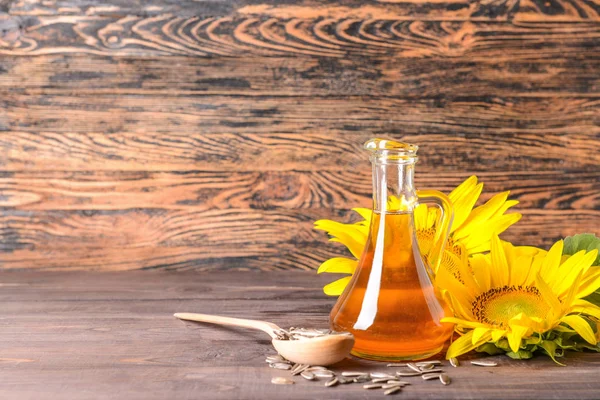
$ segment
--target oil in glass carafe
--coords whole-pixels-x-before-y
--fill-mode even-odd
[[[351,353],[362,358],[381,360],[423,359],[438,353],[452,334],[453,324],[440,322],[444,317],[453,315],[433,284],[435,272],[439,266],[448,235],[453,213],[450,201],[444,194],[436,191],[419,191],[414,188],[414,167],[417,161],[417,146],[383,139],[372,139],[365,144],[365,149],[369,150],[373,171],[374,204],[369,236],[355,272],[344,292],[339,298],[330,315],[332,330],[351,332],[355,337],[355,345]],[[415,232],[413,211],[420,202],[429,202],[439,207],[436,236],[432,247],[425,260],[420,251]]]
[[[380,214],[374,213],[370,237],[353,278],[331,313],[332,328],[339,331],[350,331],[355,337],[355,344],[352,353],[362,358],[388,360],[423,359],[438,353],[453,331],[453,324],[441,323],[439,319],[451,314],[444,302],[438,299],[438,294],[425,270],[422,259],[416,255],[412,244],[416,242],[411,213],[389,214],[384,216],[385,223],[383,243],[384,247],[376,313],[372,324],[365,330],[354,328],[362,308],[369,278],[372,272],[374,255],[381,218]]]

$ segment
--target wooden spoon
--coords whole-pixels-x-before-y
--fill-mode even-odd
[[[354,337],[350,334],[334,334],[299,340],[285,340],[277,339],[275,332],[282,329],[278,326],[270,322],[226,317],[213,315],[190,313],[177,313],[173,316],[182,320],[211,323],[223,325],[242,327],[260,330],[268,334],[272,339],[272,344],[279,354],[288,360],[300,364],[305,364],[319,366],[327,366],[338,362],[347,357],[354,344]]]

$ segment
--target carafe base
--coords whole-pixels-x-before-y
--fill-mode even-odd
[[[414,354],[398,355],[386,353],[384,354],[378,354],[366,353],[352,349],[351,354],[357,357],[364,359],[376,361],[384,361],[388,362],[403,361],[414,361],[426,359],[432,357],[436,355],[442,351],[444,346],[443,345],[438,348],[424,353]]]

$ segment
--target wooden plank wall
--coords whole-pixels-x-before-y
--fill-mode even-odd
[[[504,236],[518,243],[547,246],[560,237],[579,232],[600,232],[600,2],[596,0],[417,0],[395,1],[329,0],[229,0],[225,1],[189,0],[0,0],[0,268],[119,270],[145,268],[190,269],[314,269],[327,257],[344,253],[342,247],[327,243],[324,234],[312,230],[312,222],[320,217],[352,221],[351,207],[370,205],[370,167],[360,145],[373,135],[400,138],[421,145],[418,186],[449,190],[472,173],[486,182],[486,195],[511,188],[525,218]]]

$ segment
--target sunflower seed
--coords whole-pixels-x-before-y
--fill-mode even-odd
[[[423,373],[441,373],[444,371],[440,368],[435,368],[437,369],[432,369],[425,372]]]
[[[405,381],[395,380],[388,380],[387,383],[390,384],[398,384],[403,386],[410,385],[410,383]]]
[[[438,373],[430,373],[422,375],[422,379],[425,380],[429,380],[436,379],[440,378],[441,375]]]
[[[386,365],[388,366],[386,367],[406,367],[406,363],[390,363]]]
[[[325,383],[326,388],[327,387],[331,387],[334,386],[338,384],[338,379],[334,377],[335,378],[333,378]]]
[[[291,365],[284,363],[283,363],[278,362],[270,364],[271,369],[272,368],[282,370],[289,370],[291,369]]]
[[[321,378],[333,378],[335,375],[336,374],[331,371],[314,371],[313,373],[316,377]]]
[[[327,371],[329,370],[325,367],[321,366],[312,366],[308,368],[307,367],[307,371]]]
[[[312,372],[304,371],[300,374],[304,379],[309,380],[314,380],[315,378],[315,376]]]
[[[384,378],[391,379],[395,376],[386,373],[376,372],[372,373],[370,373],[370,377],[373,378],[377,379],[378,378]]]
[[[418,376],[423,374],[423,372],[422,371],[416,372],[402,372],[398,371],[400,372],[396,372],[396,375],[400,377],[405,377]]]
[[[293,377],[294,376],[297,375],[303,372],[308,368],[309,368],[309,365],[303,364],[299,364],[299,365],[297,368],[293,369],[291,373]]]
[[[388,378],[375,378],[377,379],[372,379],[372,383],[384,383],[388,382]]]
[[[458,359],[456,358],[450,358],[449,360],[450,364],[454,367],[458,367],[460,364]]]
[[[396,387],[391,388],[385,391],[384,394],[385,395],[390,395],[398,392],[401,391],[402,388],[400,386],[396,386]]]
[[[479,360],[474,360],[476,361],[471,361],[472,366],[473,365],[485,367],[494,367],[498,365],[496,362],[491,361]]]
[[[388,384],[382,385],[382,389],[388,389],[396,387],[398,387],[402,388],[403,385],[395,383],[391,384]]]
[[[435,365],[433,364],[427,364],[419,366],[418,366],[421,371],[425,371],[429,370],[434,369]]]
[[[354,383],[355,381],[354,379],[350,378],[338,377],[338,382],[341,384],[347,384]]]
[[[410,369],[416,372],[420,372],[419,366],[418,368],[414,363],[407,363],[408,364],[406,366]]]
[[[451,381],[449,377],[449,376],[443,373],[439,375],[439,378],[442,384],[444,385],[448,385],[452,382]]]
[[[294,381],[283,377],[273,377],[271,381],[272,384],[285,385],[290,384],[294,384]]]
[[[418,362],[414,365],[420,366],[431,365],[441,365],[442,363],[441,361],[437,360],[430,360],[428,361],[424,361]]]
[[[367,389],[377,389],[382,388],[383,385],[381,384],[367,384],[362,386],[364,387],[362,388]]]
[[[363,372],[359,372],[343,371],[341,375],[345,377],[356,377],[360,376],[365,375]]]
[[[353,382],[358,383],[362,383],[370,381],[371,379],[368,374],[366,374],[354,378],[353,381]]]
[[[265,361],[268,362],[284,362],[288,363],[289,362],[280,355],[270,355],[269,357],[268,355]]]

